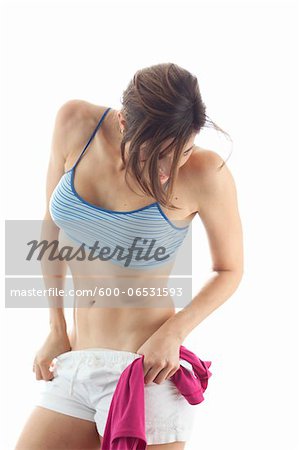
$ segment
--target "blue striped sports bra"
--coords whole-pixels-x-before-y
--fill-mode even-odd
[[[98,257],[103,261],[109,261],[120,266],[136,269],[142,269],[156,267],[173,261],[188,232],[190,224],[183,227],[176,226],[169,220],[162,210],[158,201],[144,207],[129,211],[114,211],[94,205],[83,199],[77,192],[74,186],[74,178],[75,168],[89,145],[107,114],[111,108],[107,108],[102,116],[84,148],[72,168],[65,172],[56,186],[51,195],[49,203],[49,209],[53,222],[76,244],[83,245],[86,253],[93,251],[92,256]]]

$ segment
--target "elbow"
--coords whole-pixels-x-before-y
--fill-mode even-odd
[[[243,272],[244,274],[243,268],[241,269],[237,268],[239,269],[232,270],[232,275],[237,285],[237,287],[240,283],[243,277]]]
[[[220,275],[224,275],[226,282],[230,284],[233,290],[237,289],[243,277],[243,273],[244,273],[243,269],[237,268],[233,268],[235,269],[223,269],[219,270],[213,269]]]

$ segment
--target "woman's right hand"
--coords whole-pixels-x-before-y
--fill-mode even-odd
[[[37,352],[34,360],[33,367],[33,372],[35,372],[37,380],[44,380],[49,381],[53,379],[54,377],[53,373],[49,369],[53,359],[59,355],[65,352],[71,351],[71,347],[69,339],[67,332],[63,332],[51,331],[45,341],[41,348]]]

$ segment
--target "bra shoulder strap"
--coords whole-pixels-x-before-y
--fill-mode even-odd
[[[79,156],[73,166],[71,170],[75,168],[92,140],[97,132],[99,128],[105,117],[111,108],[107,108],[98,122],[96,126],[88,140],[85,146],[81,152]]]

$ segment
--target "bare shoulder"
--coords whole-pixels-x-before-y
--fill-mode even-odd
[[[204,208],[207,205],[211,205],[212,200],[217,201],[217,198],[220,202],[224,194],[236,195],[236,186],[231,172],[227,164],[219,154],[213,150],[201,148],[196,146],[188,162],[188,177],[190,181],[190,186],[192,190],[192,196],[196,205],[197,211]]]
[[[54,131],[55,135],[60,136],[60,141],[62,145],[56,147],[63,153],[64,161],[68,158],[70,152],[73,146],[74,137],[74,133],[76,129],[76,125],[80,122],[80,117],[82,114],[82,107],[84,102],[76,99],[67,101],[61,105],[56,114]]]
[[[198,179],[200,175],[201,177],[206,177],[217,170],[218,167],[222,165],[224,161],[218,153],[214,151],[209,149],[205,149],[197,146],[195,146],[190,159],[190,165],[189,169],[191,176],[195,176]]]
[[[58,122],[58,126],[62,129],[66,131],[70,131],[74,126],[82,114],[84,103],[85,102],[81,100],[73,99],[67,101],[61,105],[57,112],[56,117],[56,122]]]
[[[107,108],[107,107],[93,104],[84,100],[76,99],[71,99],[66,102],[59,108],[56,120],[57,126],[64,135],[64,156],[66,163],[66,170],[71,167],[73,162],[76,160],[100,118]]]

